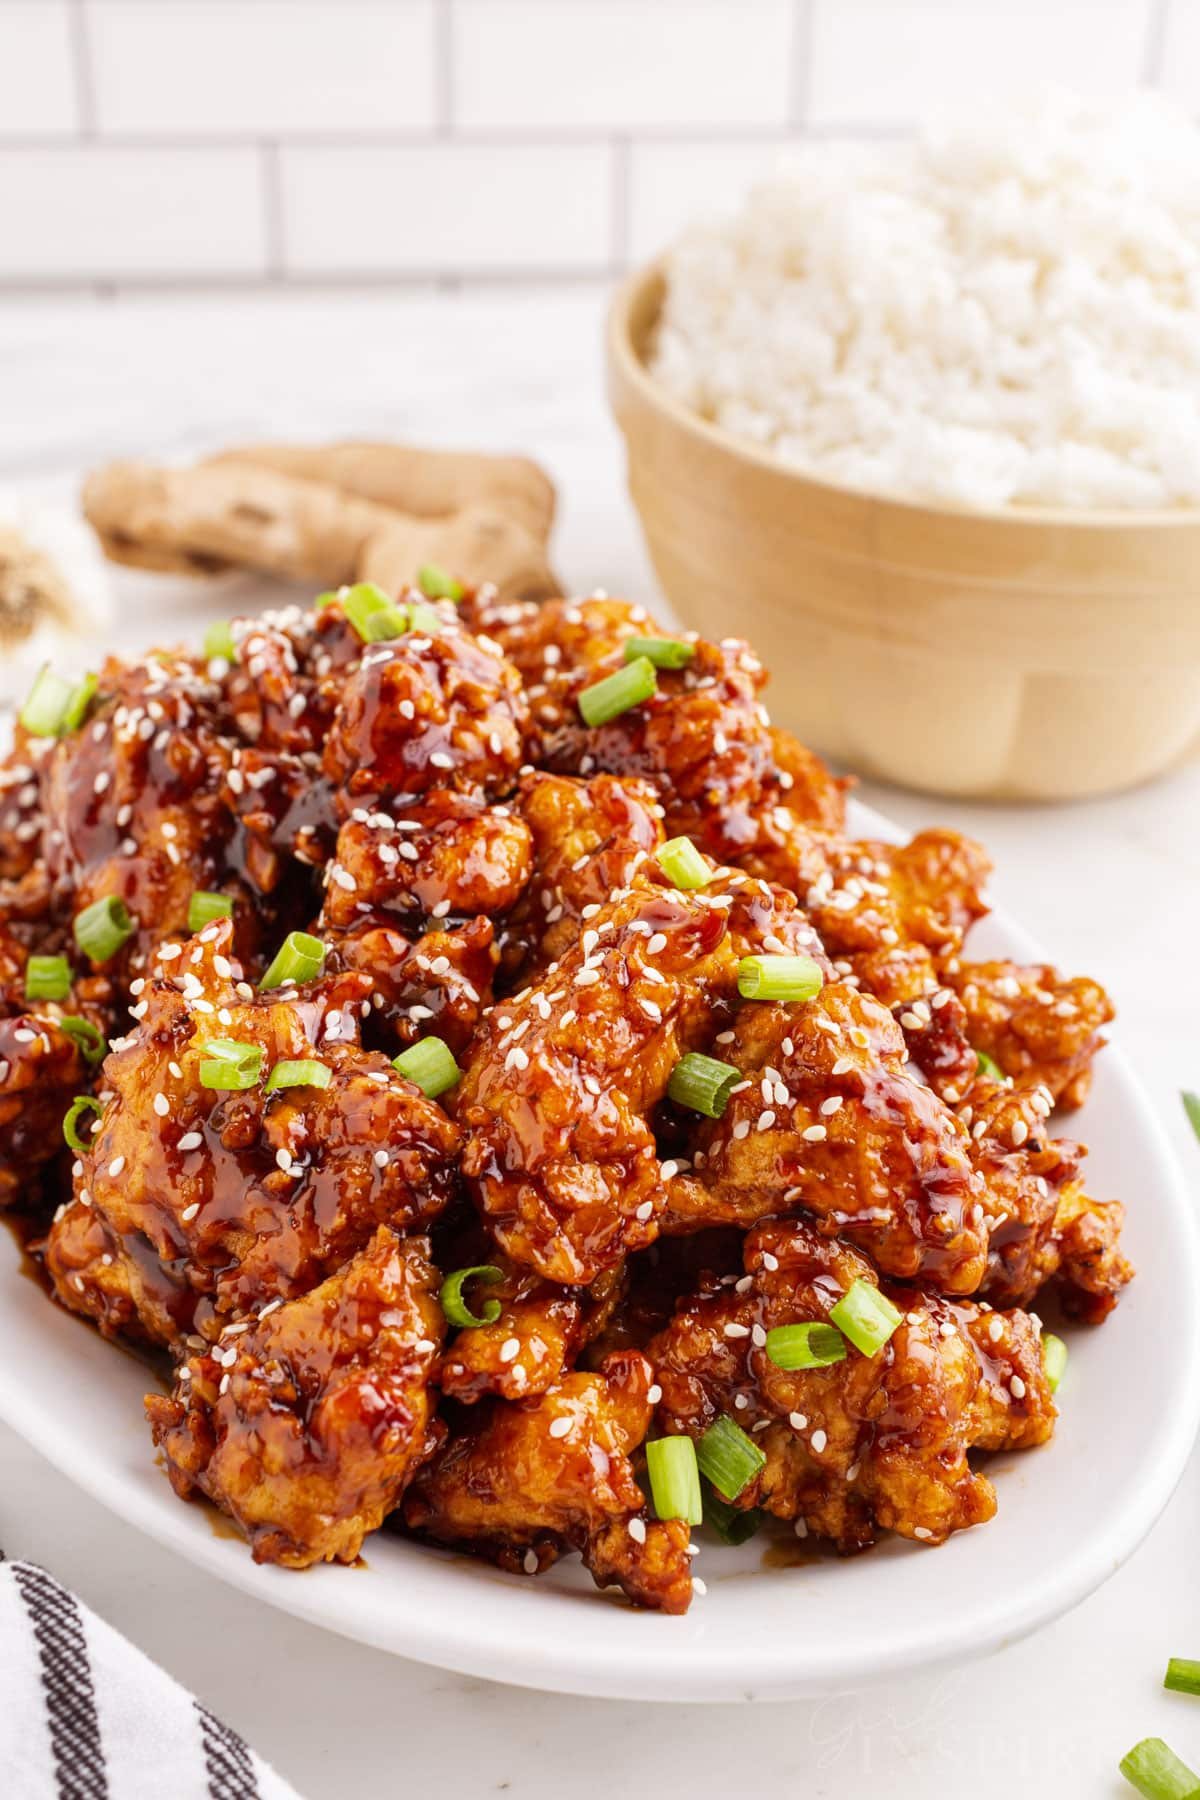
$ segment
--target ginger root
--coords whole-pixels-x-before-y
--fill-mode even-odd
[[[537,466],[518,458],[431,452],[384,444],[347,444],[318,448],[266,447],[254,461],[254,451],[232,451],[189,468],[163,468],[140,462],[112,463],[88,476],[83,492],[83,509],[109,559],[134,566],[190,574],[211,574],[237,566],[324,588],[370,579],[393,593],[411,585],[421,565],[436,562],[469,586],[491,581],[505,598],[543,599],[562,590],[547,561],[545,542],[553,516],[554,490]]]

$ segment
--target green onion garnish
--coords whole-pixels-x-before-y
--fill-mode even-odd
[[[215,919],[233,916],[233,901],[221,893],[204,890],[194,890],[189,900],[187,923],[190,932],[198,932]]]
[[[462,1290],[467,1279],[478,1279],[490,1285],[503,1280],[503,1272],[495,1265],[476,1265],[456,1270],[447,1276],[441,1286],[439,1296],[441,1306],[447,1320],[452,1325],[461,1329],[491,1325],[500,1317],[501,1307],[500,1301],[492,1297],[484,1303],[479,1315],[474,1314],[463,1299]]]
[[[656,668],[671,669],[680,669],[692,661],[695,655],[695,646],[682,640],[654,637],[630,637],[624,641],[623,654],[626,665],[643,657],[649,660]]]
[[[346,616],[360,638],[367,643],[396,638],[409,628],[409,619],[406,610],[398,605],[381,589],[373,583],[361,583],[353,586],[340,599]]]
[[[213,1039],[200,1046],[207,1058],[199,1063],[199,1077],[201,1085],[209,1089],[224,1091],[241,1091],[255,1086],[260,1078],[264,1053],[260,1046],[236,1040]]]
[[[750,955],[739,960],[737,971],[738,991],[743,998],[772,1001],[797,1002],[811,1000],[821,991],[824,978],[820,967],[809,957],[801,955]]]
[[[668,1083],[667,1094],[671,1101],[712,1118],[720,1118],[725,1111],[732,1088],[742,1079],[741,1072],[735,1066],[695,1052],[686,1055],[676,1064]]]
[[[765,1349],[769,1360],[784,1371],[829,1367],[845,1359],[847,1353],[845,1339],[837,1327],[826,1323],[801,1323],[773,1328],[767,1334]]]
[[[1064,1341],[1054,1334],[1044,1333],[1042,1339],[1042,1347],[1044,1366],[1048,1384],[1052,1393],[1057,1391],[1066,1369],[1068,1358],[1068,1348]]]
[[[977,1074],[985,1075],[994,1080],[1002,1083],[1005,1079],[1004,1073],[995,1060],[984,1051],[977,1051]]]
[[[48,664],[40,668],[18,717],[21,723],[32,735],[49,737],[58,735],[71,702],[74,690],[71,683],[55,673]]]
[[[694,1525],[701,1523],[703,1518],[699,1473],[695,1445],[688,1436],[673,1436],[647,1441],[645,1446],[648,1475],[654,1507],[660,1519],[681,1518]]]
[[[236,647],[230,623],[226,620],[212,623],[206,630],[203,641],[203,654],[206,660],[222,660],[232,663],[236,662]]]
[[[723,1542],[735,1547],[745,1543],[759,1531],[765,1521],[765,1514],[757,1509],[739,1509],[730,1504],[709,1482],[703,1488],[704,1522],[714,1529]]]
[[[425,564],[417,572],[417,583],[422,592],[430,599],[446,599],[457,602],[463,598],[465,590],[462,585],[437,564]]]
[[[713,878],[715,871],[689,838],[681,836],[666,841],[656,854],[656,860],[675,888],[682,890],[695,890],[707,886]]]
[[[85,674],[73,688],[70,695],[59,726],[60,734],[70,733],[83,724],[92,700],[98,688],[98,676],[90,672]]]
[[[288,935],[258,984],[260,991],[276,988],[289,981],[300,984],[321,975],[324,965],[326,947],[320,939],[303,931],[292,931]]]
[[[1185,1090],[1181,1096],[1186,1114],[1196,1136],[1200,1139],[1200,1096]]]
[[[1171,1657],[1168,1663],[1163,1683],[1164,1688],[1192,1695],[1200,1695],[1200,1661],[1188,1659]]]
[[[829,1319],[862,1354],[872,1356],[882,1350],[901,1322],[901,1314],[879,1289],[862,1278],[857,1278],[844,1296],[830,1310]]]
[[[701,1471],[726,1499],[735,1500],[766,1464],[766,1457],[755,1442],[727,1415],[721,1415],[702,1437],[696,1447],[696,1460]]]
[[[332,1078],[332,1072],[328,1065],[315,1059],[298,1059],[294,1060],[282,1060],[273,1066],[266,1082],[266,1091],[271,1092],[283,1089],[301,1087],[327,1088]]]
[[[435,635],[442,629],[443,621],[435,611],[419,600],[408,603],[406,629],[423,632],[428,635]]]
[[[74,937],[79,949],[93,961],[102,964],[112,959],[137,929],[136,921],[118,896],[108,895],[88,906],[75,917],[73,927]]]
[[[97,1026],[89,1020],[77,1015],[66,1015],[59,1020],[60,1029],[75,1041],[87,1061],[93,1065],[102,1060],[107,1051],[107,1041]]]
[[[79,1155],[86,1155],[90,1147],[79,1135],[77,1127],[79,1121],[85,1113],[90,1112],[100,1115],[103,1110],[101,1103],[91,1095],[76,1096],[63,1119],[62,1129],[64,1138],[68,1146]]]
[[[601,726],[647,700],[656,692],[657,678],[654,664],[647,657],[640,657],[607,677],[581,690],[577,699],[578,710],[589,727]]]
[[[448,1046],[439,1037],[431,1036],[420,1040],[393,1058],[393,1065],[399,1072],[423,1091],[427,1097],[434,1099],[454,1086],[461,1078],[462,1072]]]
[[[66,957],[62,955],[31,955],[26,963],[24,992],[27,1002],[41,999],[59,1001],[67,997],[71,987],[72,977],[70,966]]]
[[[1193,1800],[1200,1786],[1200,1777],[1187,1767],[1161,1738],[1148,1738],[1139,1742],[1121,1761],[1119,1767],[1126,1780],[1147,1800]]]

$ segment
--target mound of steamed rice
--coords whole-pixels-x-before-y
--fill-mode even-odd
[[[657,380],[701,416],[817,478],[897,496],[975,506],[1028,505],[1145,509],[1200,503],[1200,131],[1164,100],[1143,96],[1109,109],[1056,95],[996,119],[924,132],[914,144],[810,145],[726,223],[694,227],[667,255],[667,296],[650,363]]]

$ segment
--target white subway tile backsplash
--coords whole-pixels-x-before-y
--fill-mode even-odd
[[[783,151],[783,140],[746,142],[728,141],[718,143],[700,139],[682,143],[634,144],[630,155],[629,222],[629,257],[635,264],[660,253],[692,220],[716,218],[736,208],[754,182],[771,173]]]
[[[73,131],[79,122],[70,37],[70,22],[66,0],[19,0],[15,3],[0,4],[0,137],[24,134],[59,134]]]
[[[1139,84],[1150,14],[1145,0],[953,0],[814,0],[808,84],[810,122],[876,126],[909,122],[933,110],[1025,93],[1045,82],[1056,82],[1083,92],[1121,93]]]
[[[453,9],[453,122],[464,127],[558,128],[771,125],[785,122],[788,106],[794,9],[789,0],[456,0]]]
[[[97,278],[147,276],[190,277],[261,272],[266,269],[259,156],[254,150],[137,149],[92,146],[0,150],[0,279]]]
[[[1161,79],[1163,86],[1194,112],[1200,109],[1200,9],[1195,0],[1169,0],[1163,44]]]
[[[100,0],[88,13],[98,119],[101,132],[225,135],[422,129],[434,122],[434,0],[244,0]]]
[[[611,238],[611,151],[604,145],[496,146],[446,144],[417,147],[284,147],[281,164],[286,267],[302,274],[540,271],[596,271],[608,264]]]

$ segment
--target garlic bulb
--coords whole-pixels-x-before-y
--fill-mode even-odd
[[[39,668],[48,662],[65,675],[96,661],[103,637],[113,615],[107,572],[86,525],[69,511],[10,491],[0,493],[0,711],[20,706]]]

